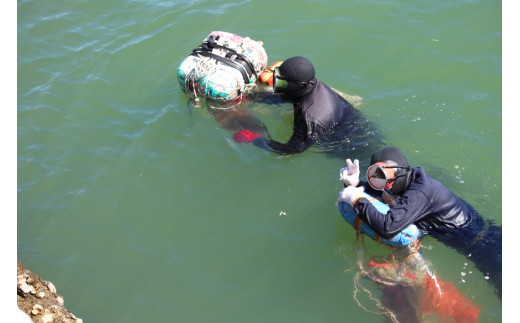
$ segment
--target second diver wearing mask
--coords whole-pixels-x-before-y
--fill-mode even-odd
[[[387,239],[391,238],[408,226],[413,223],[420,229],[461,253],[470,257],[480,271],[489,277],[490,282],[495,286],[497,293],[501,297],[502,261],[502,231],[501,227],[494,225],[492,221],[484,219],[469,203],[457,196],[441,183],[426,174],[425,170],[421,167],[410,167],[406,158],[402,151],[395,147],[385,147],[375,152],[372,156],[370,166],[367,170],[367,183],[359,180],[359,161],[347,159],[347,167],[339,171],[346,187],[341,193],[337,203],[345,202],[350,204],[358,216],[380,236]],[[390,209],[386,214],[381,213],[374,207],[370,201],[360,195],[364,191],[373,196],[382,196],[385,201],[389,203]]]

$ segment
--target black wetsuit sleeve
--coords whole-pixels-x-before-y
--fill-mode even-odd
[[[357,200],[354,209],[360,218],[376,232],[380,236],[386,239],[390,239],[414,222],[419,220],[428,213],[431,203],[423,192],[419,190],[407,190],[395,206],[390,209],[387,214],[383,214],[376,209],[368,199],[364,198]]]

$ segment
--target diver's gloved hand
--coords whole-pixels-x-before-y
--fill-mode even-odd
[[[261,136],[257,133],[247,129],[243,129],[233,134],[233,138],[235,142],[240,143],[251,143],[256,138]]]
[[[355,159],[353,163],[350,159],[346,159],[346,161],[347,167],[340,169],[340,180],[343,180],[345,187],[350,186],[358,186],[360,182],[359,175],[360,175],[359,164],[359,160]]]
[[[352,186],[348,186],[341,191],[340,192],[338,200],[337,200],[335,205],[339,207],[339,203],[343,202],[347,203],[353,207],[355,203],[358,198],[363,197],[362,193],[363,193],[365,188],[363,186],[359,187]]]

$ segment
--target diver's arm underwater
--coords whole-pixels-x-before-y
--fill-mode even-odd
[[[292,136],[287,143],[283,143],[264,137],[258,137],[253,142],[254,145],[260,148],[280,154],[294,154],[303,152],[315,144],[318,138],[327,132],[325,128],[315,124],[310,124],[311,131],[309,131],[312,135],[308,135],[308,125],[305,124],[295,123]]]

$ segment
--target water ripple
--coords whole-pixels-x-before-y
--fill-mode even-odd
[[[72,14],[71,12],[62,12],[47,16],[43,17],[39,20],[44,21],[53,20],[60,19],[60,18],[68,16]]]

